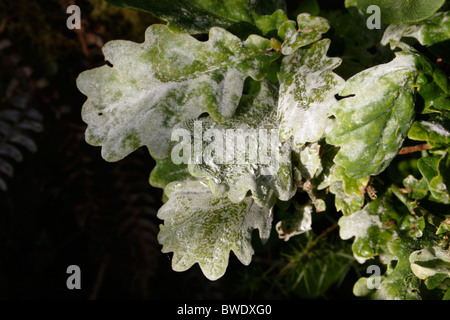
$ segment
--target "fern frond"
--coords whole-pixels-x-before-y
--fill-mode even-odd
[[[0,74],[0,80],[3,98],[0,102],[0,189],[3,191],[8,191],[7,178],[12,178],[14,174],[14,168],[13,163],[23,161],[25,151],[33,153],[37,151],[37,146],[34,139],[35,135],[43,131],[43,116],[32,106],[32,98],[34,91],[38,88],[31,79],[31,69],[26,67],[20,67],[17,59],[4,53],[3,50],[10,45],[7,40],[2,40],[0,46],[0,64],[2,72]]]

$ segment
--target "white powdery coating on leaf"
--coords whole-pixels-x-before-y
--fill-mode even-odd
[[[404,51],[396,53],[397,57],[391,62],[373,67],[359,73],[348,80],[340,94],[342,96],[354,95],[341,100],[332,106],[331,111],[336,117],[337,121],[335,126],[327,138],[328,143],[341,147],[334,161],[346,169],[346,174],[350,177],[359,178],[380,173],[387,167],[398,152],[414,119],[414,93],[412,88],[413,82],[418,73],[417,65],[421,58],[416,52],[404,47]],[[427,67],[426,63],[419,65]]]
[[[367,237],[367,233],[368,229],[372,226],[383,227],[379,216],[370,214],[364,209],[363,209],[354,213],[349,216],[344,216],[340,218],[338,223],[340,227],[340,235],[341,239],[346,240],[355,237],[355,239]]]
[[[245,43],[237,37],[220,28],[210,28],[210,41],[202,42],[187,34],[175,33],[163,25],[153,25],[146,30],[145,42],[140,44],[127,41],[112,41],[105,45],[104,50],[105,57],[114,67],[106,66],[83,72],[76,81],[80,91],[88,97],[82,111],[83,120],[87,123],[86,140],[93,145],[102,145],[102,156],[109,161],[117,161],[144,144],[155,158],[163,158],[168,155],[171,147],[170,138],[171,132],[175,125],[188,119],[194,119],[204,112],[210,113],[213,118],[223,120],[232,116],[240,99],[245,78],[249,76],[256,78],[262,77],[265,69],[274,58],[274,54],[265,52],[271,46],[269,41],[257,36],[250,36]]]
[[[342,62],[337,58],[330,58],[325,56],[330,44],[328,38],[317,42],[307,49],[300,49],[292,56],[288,56],[283,59],[282,69],[280,73],[280,95],[278,105],[278,116],[280,120],[280,136],[284,141],[293,136],[295,145],[300,146],[307,142],[315,142],[321,138],[328,125],[328,113],[331,105],[336,102],[335,96],[345,81],[331,71]]]
[[[428,129],[429,130],[438,134],[445,137],[449,137],[450,136],[450,132],[440,124],[439,123],[424,121],[422,121],[419,123],[427,127]]]
[[[212,192],[217,196],[228,196],[231,201],[238,203],[247,197],[248,191],[251,191],[253,198],[257,204],[264,207],[270,199],[272,190],[280,200],[288,200],[297,192],[292,176],[292,169],[290,160],[291,148],[291,141],[280,142],[278,136],[278,123],[276,117],[277,87],[266,81],[262,81],[260,91],[254,95],[245,95],[238,110],[232,119],[224,123],[218,123],[209,117],[202,118],[202,128],[207,132],[213,129],[219,132],[220,145],[224,150],[216,152],[224,155],[223,159],[219,157],[198,163],[190,163],[188,166],[190,173],[194,176],[208,179],[210,183]],[[204,143],[203,152],[209,148],[208,143]],[[188,121],[185,125],[192,131],[192,127]]]
[[[450,252],[435,245],[434,247],[422,249],[414,252],[410,255],[409,260],[411,264],[411,269],[418,278],[423,280],[436,274],[445,274],[450,277]]]
[[[168,185],[168,195],[169,199],[158,212],[158,218],[165,220],[157,239],[163,246],[162,252],[174,252],[172,263],[173,269],[177,271],[185,271],[194,264],[198,262],[206,277],[211,280],[216,280],[224,274],[228,264],[230,249],[234,252],[239,260],[245,265],[249,264],[254,251],[251,245],[251,234],[253,229],[259,229],[261,239],[267,239],[270,235],[272,216],[272,205],[263,208],[256,205],[250,197],[245,198],[241,203],[236,204],[225,198],[218,198],[211,193],[208,185],[198,181],[179,182]]]

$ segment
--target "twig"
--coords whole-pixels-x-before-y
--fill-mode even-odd
[[[82,51],[86,58],[89,59],[90,59],[90,54],[86,40],[85,35],[84,29],[74,29],[77,35],[82,48]]]
[[[430,150],[431,148],[431,146],[427,143],[423,144],[414,146],[404,147],[399,151],[399,154],[408,154],[421,151],[424,150]]]
[[[335,229],[338,225],[339,224],[335,223],[329,227],[325,230],[318,236],[317,236],[307,248],[306,250],[308,251],[314,247],[321,238],[322,238]]]

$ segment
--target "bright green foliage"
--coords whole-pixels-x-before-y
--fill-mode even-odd
[[[284,1],[276,0],[259,0],[255,1],[247,0],[225,0],[221,1],[201,0],[174,0],[170,1],[150,0],[107,0],[109,3],[124,7],[129,7],[146,11],[151,12],[160,18],[169,22],[169,27],[175,30],[191,33],[207,33],[211,27],[215,26],[238,31],[248,28],[255,24],[255,14],[270,14],[277,9],[285,9]]]
[[[320,39],[323,33],[326,33],[330,27],[326,19],[319,17],[315,17],[305,13],[304,13],[297,16],[297,25],[291,20],[285,22],[279,27],[278,32],[279,37],[284,40],[284,41],[281,47],[281,52],[286,55],[293,54],[298,49]]]
[[[343,215],[348,215],[362,208],[365,200],[364,194],[369,181],[369,177],[356,179],[350,178],[345,174],[343,166],[335,166],[332,171],[329,190],[335,195],[335,205],[337,211],[342,211]]]
[[[268,34],[270,32],[274,31],[278,31],[278,30],[283,23],[289,20],[283,10],[278,10],[273,13],[274,14],[261,16],[260,17],[256,15],[257,19],[255,21],[256,26],[259,28],[264,35]]]
[[[340,233],[341,238],[345,240],[355,237],[352,247],[354,255],[358,262],[362,263],[376,255],[380,255],[384,261],[389,261],[392,257],[385,247],[388,240],[390,240],[394,232],[393,228],[390,226],[389,221],[394,218],[397,214],[393,206],[389,197],[384,197],[375,200],[366,205],[364,208],[348,216],[344,216],[339,219]]]
[[[251,231],[258,228],[261,239],[268,239],[270,234],[272,219],[272,207],[273,203],[263,207],[257,206],[249,196],[237,204],[227,199],[214,196],[209,189],[208,185],[200,181],[184,182],[174,182],[166,187],[165,191],[169,199],[158,212],[158,217],[165,221],[157,238],[163,246],[162,252],[174,252],[172,263],[173,269],[177,271],[184,271],[191,267],[194,263],[198,263],[206,277],[212,280],[219,278],[224,274],[228,264],[230,249],[234,252],[239,260],[246,265],[250,263],[253,252],[251,244]]]
[[[367,278],[361,278],[355,285],[354,292],[358,295],[369,295],[372,299],[403,300],[415,300],[420,299],[424,296],[433,296],[433,294],[447,290],[448,284],[444,281],[448,274],[448,260],[450,256],[447,250],[433,246],[434,237],[429,230],[426,234],[417,239],[412,238],[395,236],[388,242],[387,247],[394,258],[388,265],[386,273],[380,277],[380,286],[375,290],[367,290]],[[425,279],[426,288],[419,283]]]
[[[426,180],[422,178],[421,180],[417,180],[413,175],[408,175],[403,181],[404,186],[407,188],[408,194],[410,198],[415,199],[421,199],[425,197],[427,195],[428,191],[428,186]]]
[[[384,34],[381,43],[385,45],[389,43],[390,40],[399,40],[403,37],[413,37],[417,39],[420,44],[427,46],[435,44],[450,39],[450,12],[438,12],[429,18],[415,23],[402,23],[389,25]]]
[[[435,143],[446,144],[450,144],[450,131],[446,127],[446,123],[438,118],[437,120],[433,121],[420,121],[414,122],[410,129],[408,133],[408,137],[413,140],[426,141],[431,144],[437,144]]]
[[[448,163],[445,164],[444,157],[438,156],[432,156],[419,159],[418,163],[418,167],[424,178],[427,183],[429,189],[432,196],[436,201],[447,204],[450,202],[448,183],[450,181],[445,181],[443,174],[449,171]],[[448,159],[448,156],[445,157]]]
[[[340,95],[347,98],[341,100],[332,106],[331,111],[337,118],[337,124],[327,138],[328,143],[342,147],[336,156],[335,162],[345,168],[345,172],[349,177],[358,178],[379,174],[389,165],[400,149],[413,121],[415,113],[414,106],[414,86],[420,70],[432,74],[431,66],[425,59],[408,47],[403,51],[396,53],[396,58],[391,62],[368,69],[357,74],[346,82]]]
[[[183,163],[175,164],[170,157],[162,159],[156,159],[156,165],[152,171],[150,175],[149,182],[152,186],[163,189],[171,182],[175,181],[192,180],[196,179],[189,173],[187,165]]]
[[[450,81],[437,56],[431,57],[436,44],[443,45],[449,38],[448,13],[437,11],[444,1],[385,1],[346,0],[347,12],[320,12],[316,1],[308,2],[315,14],[324,15],[330,20],[304,12],[287,13],[283,0],[178,1],[108,0],[114,4],[150,11],[169,25],[154,24],[147,29],[143,43],[118,40],[107,43],[103,50],[109,65],[83,72],[77,80],[78,89],[88,97],[82,109],[83,120],[87,123],[86,138],[88,143],[102,147],[102,156],[109,161],[120,160],[141,146],[146,146],[156,163],[149,180],[152,186],[164,189],[164,204],[157,213],[162,222],[158,239],[165,253],[172,252],[172,269],[182,272],[197,263],[207,278],[213,280],[224,276],[231,250],[244,265],[250,264],[254,252],[251,239],[253,229],[258,229],[261,240],[267,240],[274,226],[279,239],[295,244],[290,254],[276,259],[261,278],[274,274],[275,287],[282,284],[300,297],[317,297],[342,280],[354,261],[380,266],[380,276],[359,279],[354,286],[353,294],[378,299],[450,299],[449,259],[450,215]],[[382,30],[370,30],[365,27],[365,10],[369,4],[379,4],[385,24]],[[417,50],[398,40],[413,36],[419,41]],[[323,229],[316,235],[315,220],[329,225]],[[378,282],[377,288],[367,285]]]
[[[377,5],[380,9],[381,21],[386,24],[389,23],[408,22],[417,21],[428,18],[432,15],[444,4],[445,0],[421,0],[409,1],[387,0],[357,0],[357,5],[363,12],[367,12],[367,8],[372,5]]]
[[[407,214],[400,216],[401,207],[395,207],[395,201],[389,193],[383,199],[373,201],[362,210],[347,217],[342,217],[339,221],[341,228],[341,237],[346,238],[355,237],[353,244],[353,251],[356,259],[362,262],[378,254],[382,263],[387,265],[387,272],[378,279],[379,285],[376,289],[368,287],[368,281],[376,280],[363,277],[355,284],[354,293],[359,296],[368,295],[375,299],[420,299],[424,296],[433,294],[437,292],[428,292],[420,286],[420,281],[437,274],[441,275],[433,280],[439,284],[426,286],[431,290],[436,288],[447,276],[450,256],[448,250],[434,245],[440,239],[432,222],[433,216],[425,212],[415,215]],[[443,283],[441,289],[448,288]]]

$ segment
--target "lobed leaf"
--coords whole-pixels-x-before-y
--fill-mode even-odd
[[[189,173],[187,165],[183,163],[175,164],[170,157],[162,159],[156,159],[156,164],[151,173],[149,179],[149,183],[154,187],[160,188],[164,189],[168,184],[175,181],[197,180]]]
[[[432,247],[428,247],[414,252],[409,256],[409,260],[411,264],[411,268],[414,273],[418,278],[423,280],[436,275],[437,274],[442,274],[446,276],[446,277],[450,277],[450,251],[437,246]]]
[[[211,28],[208,41],[202,42],[186,34],[173,33],[165,25],[152,25],[147,29],[145,42],[141,44],[118,40],[107,43],[103,50],[105,57],[113,66],[105,65],[99,68],[83,72],[77,79],[77,85],[80,91],[88,97],[82,109],[82,118],[88,125],[86,132],[86,141],[95,146],[102,145],[102,156],[109,161],[118,161],[142,145],[146,145],[154,158],[166,158],[171,148],[170,139],[172,129],[179,123],[188,119],[195,119],[204,112],[208,112],[215,120],[222,121],[232,117],[241,97],[245,78],[249,76],[257,80],[264,77],[271,63],[279,54],[271,52],[270,41],[257,36],[251,36],[244,42],[230,33],[220,28]]]
[[[337,211],[341,211],[346,216],[361,209],[363,207],[365,200],[364,193],[369,181],[369,177],[357,179],[349,178],[345,173],[343,168],[339,166],[335,166],[331,174],[329,191],[335,195],[335,206]]]
[[[412,175],[408,175],[403,181],[404,186],[407,188],[409,197],[413,199],[422,199],[427,196],[428,192],[428,186],[426,180],[422,178],[422,179],[418,180]]]
[[[226,29],[230,28],[236,31],[244,30],[252,27],[256,23],[253,15],[257,12],[261,14],[269,14],[278,9],[285,9],[285,4],[283,0],[224,0],[220,1],[202,0],[173,0],[169,1],[151,0],[106,0],[111,4],[123,7],[128,7],[150,12],[169,23],[169,27],[174,30],[187,32],[192,34],[197,33],[207,33],[211,27],[221,27]]]
[[[202,144],[201,154],[195,155],[191,160],[188,167],[192,175],[202,178],[206,178],[210,183],[212,192],[218,196],[228,195],[229,199],[234,202],[241,202],[250,190],[256,203],[264,207],[270,199],[273,191],[280,200],[289,200],[295,193],[296,189],[293,179],[291,160],[291,141],[280,142],[278,138],[278,124],[276,118],[276,105],[277,97],[275,87],[267,82],[262,82],[260,91],[254,95],[243,96],[241,103],[232,119],[225,123],[218,123],[209,117],[202,118],[196,123],[202,127],[203,140],[213,140]],[[190,123],[190,133],[195,136],[195,124]],[[195,148],[195,140],[193,140],[191,150]]]
[[[389,165],[400,149],[413,122],[415,114],[414,105],[415,98],[414,87],[417,77],[422,70],[427,73],[432,74],[431,66],[425,59],[412,49],[402,45],[404,51],[397,52],[394,60],[386,64],[379,65],[358,73],[346,82],[340,95],[346,97],[335,104],[331,107],[331,112],[337,119],[336,125],[327,137],[327,142],[341,147],[335,159],[336,163],[345,168],[345,173],[352,178],[360,178],[379,174]]]
[[[374,292],[372,298],[378,300],[420,300],[421,296],[418,289],[420,284],[419,279],[415,277],[410,265],[409,258],[410,254],[414,251],[415,246],[409,239],[405,238],[396,237],[390,242],[388,247],[390,251],[396,258],[397,262],[395,267],[391,265],[388,271],[381,282],[379,287]]]
[[[379,7],[380,11],[381,22],[384,24],[406,22],[417,21],[428,18],[431,16],[444,4],[445,0],[421,0],[409,1],[387,0],[357,0],[358,7],[365,13],[370,6],[374,5]]]
[[[307,231],[311,230],[313,206],[311,205],[305,205],[303,206],[297,206],[293,214],[286,218],[278,222],[275,227],[276,230],[280,239],[287,241],[292,237],[306,232]]]
[[[383,45],[387,45],[392,40],[398,41],[405,37],[411,37],[416,38],[421,45],[430,46],[450,39],[450,12],[438,12],[429,18],[415,23],[408,23],[392,24],[387,27],[383,35],[381,42]]]
[[[294,146],[299,147],[308,142],[312,143],[318,141],[324,134],[330,123],[328,116],[331,105],[336,102],[335,96],[345,81],[332,71],[342,62],[339,58],[330,58],[326,56],[331,40],[325,39],[316,42],[308,47],[297,51],[292,56],[288,56],[283,59],[279,74],[280,87],[278,105],[278,117],[280,121],[280,136],[283,141],[293,137]]]
[[[204,274],[209,280],[215,280],[221,277],[225,272],[228,264],[230,250],[234,252],[239,260],[246,266],[250,263],[254,251],[251,245],[251,231],[258,228],[260,237],[265,240],[269,238],[272,220],[272,209],[274,201],[263,207],[257,206],[249,196],[239,203],[234,203],[225,197],[217,197],[211,193],[209,186],[201,181],[185,181],[183,182],[174,182],[168,185],[165,190],[169,200],[158,210],[158,217],[164,221],[164,225],[161,225],[157,240],[163,245],[162,252],[173,252],[172,266],[175,271],[184,271],[190,268],[193,264],[198,263]]]
[[[298,49],[319,40],[322,36],[322,34],[327,32],[330,27],[327,20],[321,17],[312,16],[308,13],[302,13],[297,16],[297,21],[298,29],[295,22],[291,20],[286,21],[279,26],[278,33],[279,37],[284,40],[281,47],[282,54],[287,55],[293,54]]]
[[[442,119],[436,119],[429,121],[421,120],[414,122],[410,129],[408,133],[408,138],[415,140],[422,141],[426,141],[429,143],[433,143],[450,144],[450,135],[449,122]]]
[[[436,68],[432,76],[423,74],[419,75],[418,82],[418,92],[423,100],[424,107],[422,113],[425,114],[431,114],[433,115],[438,114],[450,120],[450,86],[448,78],[440,69]]]
[[[344,240],[355,237],[352,247],[353,253],[355,258],[358,262],[363,263],[376,255],[380,255],[385,262],[390,261],[392,256],[385,247],[387,243],[395,233],[392,226],[388,222],[397,215],[395,210],[388,195],[368,203],[364,208],[347,216],[344,216],[339,219],[338,224],[340,227],[340,237]]]
[[[263,35],[266,35],[270,33],[270,32],[277,31],[283,23],[289,20],[284,11],[282,10],[278,10],[271,14],[272,15],[267,15],[259,16],[256,14],[254,14],[256,27],[262,31]]]
[[[432,156],[419,159],[417,163],[418,168],[428,185],[428,188],[434,200],[446,204],[450,204],[449,188],[448,190],[449,182],[447,176],[450,167],[448,161],[448,156],[444,155],[442,156]]]

